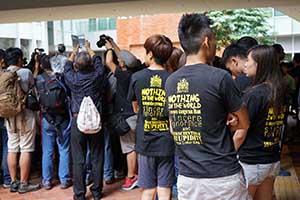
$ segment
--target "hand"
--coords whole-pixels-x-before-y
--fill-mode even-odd
[[[89,50],[91,49],[91,45],[89,41],[87,40],[85,40],[85,47],[88,51]]]
[[[104,40],[106,41],[105,45],[106,49],[112,49],[113,47],[110,41],[108,40]]]
[[[234,115],[230,113],[229,113],[227,117],[227,122],[225,123],[229,126],[233,127],[238,125],[238,118]]]
[[[73,53],[75,56],[78,52],[80,47],[79,43],[77,46],[73,48]]]

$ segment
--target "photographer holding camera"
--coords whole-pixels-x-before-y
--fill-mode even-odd
[[[87,151],[87,144],[89,145],[91,152],[92,175],[94,182],[90,189],[94,200],[98,200],[102,198],[103,181],[102,183],[103,165],[103,137],[102,130],[93,134],[86,134],[79,129],[77,121],[81,105],[85,96],[86,98],[88,95],[93,102],[98,112],[102,114],[102,107],[103,91],[102,91],[105,73],[105,69],[101,62],[101,58],[92,51],[90,47],[90,44],[87,40],[85,46],[87,51],[78,52],[79,47],[75,48],[64,68],[64,79],[71,92],[71,109],[73,115],[71,129],[71,147],[73,167],[73,182],[74,200],[85,200],[86,189],[84,173],[85,171],[85,158]]]
[[[44,50],[43,48],[35,48],[31,55],[31,58],[28,64],[24,63],[25,64],[25,68],[28,68],[33,74],[35,78],[38,74],[42,73],[42,70],[39,68],[41,67],[36,65],[39,65],[40,61],[42,55],[45,55]],[[37,71],[36,71],[36,68],[38,68],[41,70]],[[35,72],[36,74],[36,75],[34,74]]]
[[[136,187],[138,178],[138,175],[136,175],[137,162],[137,158],[135,150],[135,133],[137,120],[137,116],[133,111],[131,104],[127,99],[127,95],[131,76],[138,68],[141,64],[133,54],[128,51],[124,50],[121,51],[114,41],[109,37],[101,35],[100,40],[97,44],[98,45],[104,42],[105,46],[107,50],[106,57],[106,65],[111,71],[117,79],[117,84],[115,96],[114,101],[114,111],[112,123],[112,128],[114,132],[120,134],[120,139],[121,147],[123,154],[126,154],[127,160],[127,167],[128,169],[126,178],[125,183],[122,187],[123,190],[130,190]],[[119,65],[114,60],[113,52],[117,55]]]

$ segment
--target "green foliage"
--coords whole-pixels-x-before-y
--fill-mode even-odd
[[[271,17],[271,12],[266,9],[259,9],[256,8],[252,9],[239,9],[231,10],[215,11],[211,11],[206,14],[212,19],[214,23],[213,25],[213,29],[216,35],[216,38],[218,42],[218,47],[227,46],[231,41],[235,41],[240,38],[244,36],[250,36],[255,38],[261,43],[268,44],[273,42],[272,38],[269,34],[270,26],[267,22],[267,19]]]

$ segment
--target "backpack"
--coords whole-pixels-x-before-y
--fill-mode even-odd
[[[86,134],[94,134],[98,133],[101,129],[102,128],[101,119],[100,115],[93,101],[89,95],[88,97],[84,97],[80,106],[80,107],[77,119],[77,126],[80,131]]]
[[[18,114],[25,108],[26,100],[26,96],[20,85],[20,79],[18,75],[17,76],[17,71],[21,68],[17,68],[15,69],[10,71],[6,70],[0,72],[0,117],[7,118],[15,117]]]
[[[51,77],[45,72],[44,71],[41,75],[44,80],[42,87],[40,84],[42,83],[38,82],[37,85],[39,96],[39,100],[42,107],[47,113],[57,115],[63,115],[68,113],[67,98],[67,92],[63,85],[59,79],[59,77],[55,76]]]

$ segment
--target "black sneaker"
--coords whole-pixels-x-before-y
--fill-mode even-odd
[[[19,186],[18,190],[19,194],[23,194],[29,192],[36,191],[40,189],[40,185],[39,184],[25,183],[20,183]]]
[[[49,190],[52,189],[52,185],[50,181],[47,181],[42,184],[44,185],[42,185],[45,190]]]
[[[103,198],[104,194],[102,193],[101,192],[99,196],[93,196],[93,200],[101,200]]]
[[[11,181],[10,188],[10,192],[17,192],[18,190],[18,189],[20,182],[18,181],[13,181],[12,183]]]
[[[86,198],[84,197],[79,197],[74,194],[73,196],[73,200],[86,200]]]
[[[105,180],[106,185],[109,185],[114,183],[114,178],[109,178],[111,179]]]

